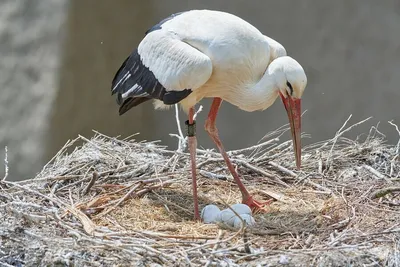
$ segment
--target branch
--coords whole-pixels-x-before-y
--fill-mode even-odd
[[[183,152],[186,148],[186,138],[183,134],[180,123],[179,116],[179,108],[178,104],[175,104],[175,117],[178,130],[178,135],[176,134],[170,134],[170,136],[176,137],[178,140],[178,147],[177,151],[179,152]]]
[[[345,133],[349,131],[355,127],[367,121],[373,117],[369,117],[361,121],[350,126],[344,130],[343,129],[351,118],[352,116],[352,114],[351,114],[342,126],[337,132],[334,138],[330,140],[321,146],[320,149],[324,147],[333,141],[333,143],[329,152],[329,154],[326,160],[326,164],[327,168],[330,166],[332,154],[333,154],[333,150],[336,143],[339,138],[340,137]]]
[[[2,180],[5,181],[7,178],[9,173],[9,169],[8,164],[9,164],[8,159],[8,148],[9,147],[5,146],[5,156],[4,160],[5,170],[5,174]]]
[[[397,125],[392,122],[393,121],[388,121],[389,125],[390,124],[394,127],[395,127],[396,130],[400,137],[400,135],[400,131]],[[399,140],[396,146],[396,154],[400,154],[400,138],[399,139]]]
[[[387,187],[385,188],[384,188],[377,190],[370,194],[370,197],[371,199],[380,198],[388,194],[393,192],[400,191],[400,187]]]

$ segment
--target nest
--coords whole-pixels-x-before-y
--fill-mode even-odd
[[[291,140],[286,140],[288,128],[285,126],[269,134],[255,146],[228,152],[245,183],[257,200],[273,200],[267,213],[255,214],[256,226],[251,228],[232,229],[224,225],[206,224],[194,221],[189,155],[185,151],[183,137],[177,151],[167,149],[156,142],[136,142],[133,136],[125,139],[113,138],[97,133],[90,140],[81,136],[65,145],[34,179],[17,182],[1,181],[0,208],[0,263],[4,266],[282,266],[395,266],[399,265],[400,217],[400,171],[399,146],[388,145],[376,127],[372,127],[368,135],[352,140],[343,135],[364,121],[345,127],[348,120],[332,139],[303,147],[302,170],[296,172]],[[222,208],[241,201],[241,196],[220,155],[213,150],[198,149],[197,161],[200,209],[209,204],[215,204]]]

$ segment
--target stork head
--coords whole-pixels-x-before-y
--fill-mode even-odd
[[[276,78],[276,87],[278,88],[280,96],[288,115],[292,136],[297,169],[300,169],[301,165],[301,98],[307,83],[307,78],[303,68],[296,60],[288,56],[284,56],[276,59],[270,64],[270,68]]]

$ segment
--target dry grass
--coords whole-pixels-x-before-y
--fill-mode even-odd
[[[288,129],[283,127],[267,135],[264,141],[250,148],[229,152],[246,184],[259,200],[274,199],[269,213],[255,215],[256,227],[237,231],[221,225],[208,225],[192,221],[193,211],[188,154],[184,152],[184,144],[182,137],[179,151],[171,151],[153,142],[136,142],[132,137],[122,140],[105,136],[99,133],[89,140],[81,136],[67,144],[49,163],[35,179],[18,182],[1,181],[0,201],[0,263],[9,266],[107,266],[277,266],[283,264],[291,266],[398,266],[400,262],[398,245],[400,240],[400,169],[399,146],[386,145],[382,134],[374,127],[364,139],[350,140],[343,135],[364,121],[346,128],[347,121],[332,139],[303,147],[302,171],[295,171],[291,141],[281,141]],[[221,207],[240,201],[240,194],[232,180],[219,154],[212,150],[198,149],[199,194],[201,207],[214,203]],[[80,142],[80,146],[67,154],[66,150]]]

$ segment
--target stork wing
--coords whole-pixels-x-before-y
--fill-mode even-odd
[[[207,82],[211,75],[212,71],[212,63],[210,58],[192,46],[179,39],[174,33],[163,30],[159,30],[148,33],[139,45],[139,46],[124,62],[116,74],[112,82],[112,94],[117,94],[117,102],[120,106],[119,114],[123,114],[131,108],[141,103],[151,99],[157,99],[168,105],[176,104],[186,97],[194,90],[200,87]]]
[[[268,41],[270,48],[270,63],[274,60],[279,57],[286,56],[287,54],[286,49],[280,43],[273,39],[269,37],[264,35],[265,39]]]

